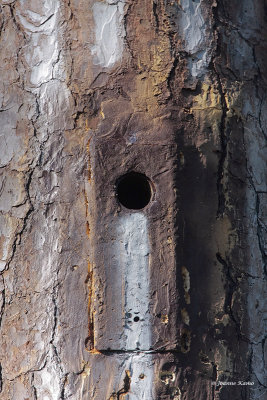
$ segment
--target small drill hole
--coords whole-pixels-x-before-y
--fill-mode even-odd
[[[151,198],[152,193],[151,192],[151,187],[148,179],[144,174],[134,172],[130,172],[122,176],[119,180],[117,184],[117,194],[119,202],[125,207],[129,209],[134,209],[136,210],[144,208],[149,202]]]
[[[134,322],[138,322],[139,321],[139,317],[137,316],[135,317],[134,318]]]

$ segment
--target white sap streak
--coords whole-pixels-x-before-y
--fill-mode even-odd
[[[95,43],[92,49],[92,54],[94,57],[94,64],[109,68],[121,59],[123,51],[123,38],[125,35],[123,21],[124,1],[114,1],[110,0],[105,3],[103,2],[96,2],[93,6],[93,14],[95,25]]]
[[[192,57],[189,57],[189,68],[192,76],[197,77],[201,76],[205,72],[210,60],[210,58],[206,44],[206,40],[207,28],[201,12],[201,4],[202,0],[181,0],[180,5],[182,9],[179,19],[179,30],[180,34],[184,41],[184,50]]]
[[[18,0],[17,15],[22,26],[27,40],[22,50],[26,69],[25,80],[27,89],[36,95],[40,114],[36,123],[38,140],[44,140],[57,131],[64,128],[64,120],[68,105],[69,92],[65,82],[54,79],[54,68],[59,59],[59,52],[60,18],[61,0],[46,0],[38,1]],[[40,292],[51,290],[55,285],[56,274],[58,258],[56,238],[58,234],[56,226],[46,226],[44,221],[41,235],[37,235],[36,239],[39,263],[38,268],[42,273],[38,282]],[[55,400],[60,399],[62,374],[62,369],[54,352],[54,348],[50,346],[45,368],[35,371],[37,397],[44,400]],[[54,311],[54,305],[48,301],[47,325],[53,323],[52,318]],[[45,342],[41,337],[39,342],[35,344],[35,351],[40,351],[39,346],[45,346]],[[57,330],[52,340],[55,346],[60,337]],[[64,65],[61,71],[64,75]],[[27,71],[31,72],[28,77]]]
[[[47,362],[43,369],[39,371],[37,370],[34,374],[34,379],[33,383],[37,390],[38,399],[47,400],[57,400],[60,398],[61,388],[61,383],[58,378],[59,372],[58,364],[52,362],[53,356],[51,349],[47,357],[49,362]]]
[[[154,377],[153,354],[147,354],[141,353],[129,356],[121,369],[122,371],[129,370],[131,379],[130,390],[125,397],[128,400],[151,400],[155,399],[154,387],[153,382]],[[121,377],[124,378],[124,376]]]
[[[122,347],[128,350],[149,350],[151,345],[151,336],[149,306],[149,249],[147,219],[145,215],[141,213],[134,213],[121,217],[119,222],[117,235],[119,244],[119,272],[123,278],[124,294],[124,308],[123,312],[125,316],[125,323]],[[138,318],[138,322],[134,322],[134,318]]]
[[[59,0],[45,0],[40,7],[40,14],[27,8],[28,4],[24,0],[20,0],[20,12],[18,9],[18,16],[29,38],[30,38],[31,46],[29,46],[28,51],[25,55],[29,68],[31,71],[30,81],[31,85],[37,87],[44,83],[49,81],[53,76],[53,68],[59,56],[59,50],[57,36],[57,23],[59,14],[60,4]]]

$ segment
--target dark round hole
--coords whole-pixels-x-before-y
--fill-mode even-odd
[[[149,202],[151,198],[152,193],[151,192],[151,187],[148,179],[144,174],[133,172],[131,172],[124,175],[118,180],[117,187],[117,193],[118,199],[123,206],[129,209],[134,209],[136,210],[144,208]]]
[[[137,316],[135,317],[134,318],[134,322],[138,322],[139,321],[139,317]]]

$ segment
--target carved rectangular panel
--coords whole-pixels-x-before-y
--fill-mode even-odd
[[[126,351],[141,350],[145,351],[175,349],[177,345],[177,324],[178,302],[176,278],[175,234],[176,200],[175,174],[177,151],[175,144],[157,143],[125,144],[124,140],[114,140],[114,138],[95,138],[90,146],[91,179],[88,186],[89,206],[89,220],[92,252],[91,261],[93,268],[93,286],[91,304],[91,314],[93,321],[94,347],[98,350],[119,350]],[[144,208],[142,202],[138,205],[133,204],[136,190],[142,198],[143,186],[138,187],[138,182],[131,180],[131,176],[147,177],[151,191],[151,199]],[[126,180],[122,195],[118,192],[122,179]]]

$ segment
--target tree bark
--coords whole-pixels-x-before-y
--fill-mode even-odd
[[[265,0],[175,0],[44,0],[2,0],[0,16],[1,54],[0,214],[1,292],[0,311],[1,333],[0,398],[4,400],[56,400],[167,399],[186,400],[263,399],[267,390],[265,366],[267,357],[266,336],[266,238],[267,190],[266,186],[267,90],[267,9]],[[118,186],[128,174],[138,180],[139,174],[149,183],[151,198],[146,206],[132,210],[121,204]]]

